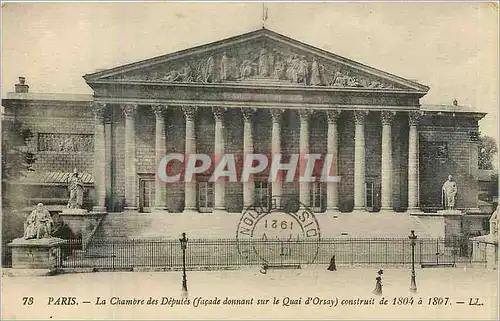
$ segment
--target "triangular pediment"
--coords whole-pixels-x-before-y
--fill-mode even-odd
[[[246,34],[131,64],[89,74],[84,77],[88,83],[103,81],[110,82],[138,82],[185,83],[198,84],[209,83],[269,86],[305,86],[339,88],[363,88],[367,89],[412,91],[425,93],[430,89],[426,86],[370,67],[311,46],[263,28]]]

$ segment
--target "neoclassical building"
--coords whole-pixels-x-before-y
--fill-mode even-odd
[[[218,211],[241,212],[245,206],[271,195],[294,196],[317,212],[342,211],[435,211],[441,208],[441,186],[451,173],[458,185],[456,208],[473,212],[478,206],[477,185],[478,163],[478,121],[486,115],[454,102],[448,106],[426,106],[419,104],[429,87],[336,55],[263,28],[242,35],[142,61],[85,75],[84,79],[94,92],[92,96],[76,96],[38,95],[29,93],[25,83],[16,84],[16,91],[2,101],[6,116],[16,117],[32,129],[35,134],[28,147],[37,154],[36,172],[29,184],[44,184],[53,190],[64,185],[64,177],[75,168],[86,176],[86,183],[90,191],[86,197],[89,209],[111,212],[133,211],[206,212]],[[266,155],[315,153],[335,155],[334,170],[341,178],[341,182],[268,182],[268,170],[246,182],[209,182],[210,170],[190,182],[165,183],[156,178],[158,163],[168,153],[222,155],[230,152],[241,162],[245,154],[253,152]],[[184,165],[179,162],[172,164],[172,171],[181,171]],[[48,198],[38,195],[35,200]]]

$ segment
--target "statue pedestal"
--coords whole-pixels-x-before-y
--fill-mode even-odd
[[[410,214],[412,215],[418,218],[418,219],[426,228],[433,238],[444,238],[457,237],[461,236],[461,225],[462,217],[464,214],[461,210],[440,210],[435,213],[428,213],[420,212]]]
[[[105,211],[101,212],[94,212],[96,211],[89,212],[84,209],[70,209],[66,208],[59,215],[69,227],[73,234],[73,238],[81,238],[84,249],[86,245],[99,225],[104,216],[107,214]]]
[[[12,248],[12,268],[17,269],[47,269],[51,270],[58,267],[61,259],[61,253],[60,249],[62,245],[66,243],[66,241],[58,238],[50,238],[25,240],[24,238],[17,238],[7,245]]]
[[[441,210],[437,211],[438,216],[439,215],[446,216],[462,216],[464,213],[462,211],[458,210],[452,210],[448,209],[446,210]]]

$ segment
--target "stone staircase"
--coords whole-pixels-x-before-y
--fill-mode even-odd
[[[313,246],[308,243],[287,244],[293,256],[283,258],[279,252],[284,243],[277,242],[248,244],[234,242],[241,214],[237,213],[221,213],[204,214],[196,212],[174,213],[163,212],[147,213],[124,213],[109,214],[105,217],[85,251],[76,248],[66,263],[67,267],[123,268],[142,267],[182,267],[182,252],[180,248],[179,238],[184,231],[189,239],[189,266],[211,266],[247,264],[261,264],[261,257],[257,253],[264,253],[269,262],[282,263],[287,259],[297,263],[307,262],[312,251],[317,251],[316,263],[328,263],[334,252],[339,263],[360,262],[382,262],[391,263],[410,262],[409,239],[410,230],[414,230],[419,239],[432,238],[418,218],[405,213],[382,212],[378,213],[319,213],[315,215],[320,229],[322,242]],[[423,247],[427,253],[424,257],[435,255],[435,246],[431,248]],[[242,257],[239,246],[248,247],[248,257]],[[286,213],[275,213],[273,219],[288,218]],[[230,241],[220,241],[216,239],[230,239]],[[336,239],[331,242],[325,239]],[[261,249],[256,252],[255,247]]]
[[[126,213],[107,214],[94,236],[98,239],[117,238],[146,239],[152,238],[176,239],[185,231],[190,239],[232,239],[236,237],[237,226],[242,215],[238,213],[201,213],[195,212],[173,213],[164,212],[146,213]],[[315,215],[321,230],[321,238],[407,238],[412,228],[419,238],[429,238],[433,237],[417,217],[402,213],[385,212],[373,213],[354,213],[340,213],[336,215],[329,213],[319,213]]]

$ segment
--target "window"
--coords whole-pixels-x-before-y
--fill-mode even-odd
[[[271,195],[271,187],[269,186],[267,181],[256,181],[258,182],[254,182],[254,204],[257,206],[261,206],[265,208],[269,208],[270,204],[269,203]]]
[[[374,183],[372,182],[366,182],[365,185],[365,206],[367,211],[373,211],[374,209]]]
[[[198,185],[198,210],[201,212],[211,212],[213,211],[214,203],[214,184],[211,182],[199,182]]]
[[[323,211],[323,184],[319,182],[313,182],[312,185],[310,197],[311,197],[310,201],[310,205],[313,211],[315,212],[319,212]]]
[[[138,209],[142,212],[151,212],[153,205],[154,207],[155,189],[155,183],[154,178],[145,177],[141,177],[139,180],[139,187],[140,191],[139,195],[140,209]]]

